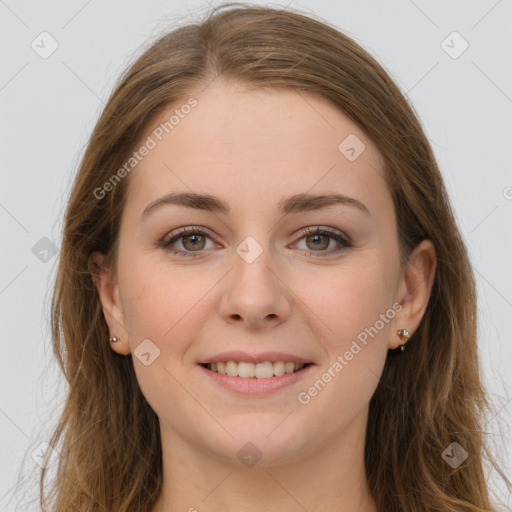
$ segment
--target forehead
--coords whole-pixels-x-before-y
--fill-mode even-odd
[[[208,193],[230,198],[230,204],[252,209],[262,208],[264,199],[275,205],[282,197],[298,193],[336,191],[359,199],[370,198],[370,202],[390,201],[383,175],[383,164],[377,148],[359,127],[325,98],[304,91],[269,89],[245,90],[232,83],[221,81],[172,104],[149,126],[137,147],[151,140],[151,148],[129,175],[128,204],[140,211],[155,198],[172,191]]]

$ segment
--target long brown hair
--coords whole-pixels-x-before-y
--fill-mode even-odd
[[[483,469],[484,448],[480,422],[488,406],[480,380],[477,356],[476,299],[474,275],[433,152],[412,107],[380,64],[356,42],[325,22],[296,11],[226,3],[199,22],[166,33],[144,51],[119,80],[94,129],[79,168],[65,212],[63,239],[53,297],[51,322],[54,353],[69,385],[66,402],[50,443],[60,453],[55,482],[45,496],[45,468],[40,477],[41,506],[57,511],[150,511],[162,486],[162,459],[158,418],[146,401],[138,385],[131,358],[114,353],[107,342],[109,333],[91,276],[90,256],[95,250],[106,254],[106,264],[115,268],[120,217],[129,176],[122,179],[100,200],[93,192],[107,183],[128,158],[155,118],[172,102],[181,101],[221,76],[250,88],[273,87],[314,93],[329,100],[359,126],[376,145],[385,163],[385,178],[394,202],[403,266],[413,248],[424,239],[432,240],[437,254],[436,274],[427,310],[404,355],[389,352],[380,383],[370,403],[364,462],[370,489],[379,511],[492,511]],[[455,470],[442,459],[442,452],[456,441],[470,456]]]

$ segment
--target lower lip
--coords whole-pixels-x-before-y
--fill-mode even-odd
[[[213,371],[199,365],[201,370],[216,383],[231,391],[246,395],[264,395],[272,393],[285,387],[293,384],[297,382],[310,372],[315,364],[310,364],[300,370],[291,374],[284,374],[281,376],[277,376],[262,379],[258,378],[248,378],[228,376]]]

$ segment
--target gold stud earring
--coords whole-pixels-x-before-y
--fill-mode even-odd
[[[401,348],[400,346],[402,352],[403,351],[405,350],[405,345],[410,337],[410,335],[407,329],[399,329],[397,332],[398,335],[402,341]]]

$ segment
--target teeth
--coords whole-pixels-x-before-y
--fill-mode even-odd
[[[277,361],[273,363],[269,361],[259,363],[228,361],[226,362],[208,363],[207,367],[213,371],[224,375],[233,376],[237,376],[245,378],[270,378],[274,376],[280,376],[285,374],[290,374],[303,368],[305,365],[300,363]]]
[[[285,372],[285,363],[282,361],[278,361],[274,363],[273,366],[274,375],[279,376],[283,375]]]
[[[248,378],[256,376],[259,377],[261,376],[256,371],[255,366],[253,363],[243,362],[237,363],[232,361],[233,365],[237,366],[237,373],[235,373],[235,376],[239,375],[237,376]],[[260,365],[255,365],[258,366]]]
[[[273,364],[270,362],[261,362],[251,366],[254,366],[254,374],[256,378],[270,378],[274,375]]]

